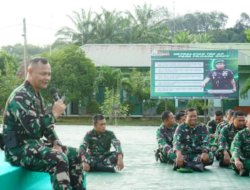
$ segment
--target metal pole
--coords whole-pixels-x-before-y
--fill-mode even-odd
[[[23,29],[24,43],[24,71],[25,75],[24,78],[26,78],[27,74],[27,45],[26,30],[26,21],[24,17],[23,22]]]

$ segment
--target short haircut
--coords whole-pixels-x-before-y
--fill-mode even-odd
[[[227,114],[225,115],[229,115],[229,112],[234,111],[233,109],[227,109],[225,113]]]
[[[175,117],[175,121],[176,119],[177,121],[181,119],[181,117],[185,116],[185,113],[181,112],[178,112]]]
[[[103,115],[99,114],[95,115],[94,115],[92,119],[94,125],[95,125],[99,122],[98,121],[106,119],[105,118]]]
[[[234,111],[233,110],[229,112],[228,117],[231,118],[233,117],[234,113]]]
[[[176,113],[178,114],[179,113],[184,113],[185,115],[185,110],[180,110]]]
[[[194,108],[187,108],[185,111],[185,115],[189,114],[187,113],[189,112],[196,111],[196,109]]]
[[[35,57],[37,58],[33,58],[30,60],[30,64],[29,67],[33,67],[39,63],[37,62],[41,62],[43,64],[48,64],[48,60],[46,58],[40,57]]]
[[[245,116],[245,113],[243,111],[239,110],[237,111],[235,111],[233,115],[233,118],[237,118],[237,116]]]
[[[223,116],[223,115],[222,111],[218,110],[216,111],[215,111],[214,115],[217,116]]]
[[[165,121],[163,120],[168,120],[169,116],[169,114],[172,112],[168,111],[163,111],[165,112],[162,112],[161,117],[163,122]]]

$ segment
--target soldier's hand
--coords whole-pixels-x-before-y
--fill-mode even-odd
[[[210,134],[210,138],[213,138],[214,140],[215,136],[214,134]]]
[[[236,88],[233,88],[233,92],[236,92]]]
[[[224,157],[223,164],[227,165],[231,165],[230,158],[231,157],[227,154],[224,154]]]
[[[202,153],[200,158],[200,162],[209,163],[209,155],[206,153]]]
[[[237,160],[235,160],[235,165],[236,167],[239,171],[243,169],[243,165],[241,161]]]
[[[57,145],[53,146],[53,148],[54,149],[62,153],[63,153],[61,146]]]
[[[204,88],[206,84],[204,83],[202,83],[201,87]]]
[[[186,162],[183,157],[182,155],[178,155],[176,159],[176,163],[177,167],[182,167],[184,162]]]
[[[124,167],[123,159],[122,158],[122,154],[119,154],[118,156],[117,167],[118,171],[121,171]]]
[[[63,102],[62,100],[57,100],[59,101],[55,102],[54,107],[53,105],[52,112],[53,114],[56,119],[63,113],[66,108],[66,106]]]
[[[83,167],[83,168],[85,172],[89,172],[90,168],[89,164],[85,162],[82,163]]]

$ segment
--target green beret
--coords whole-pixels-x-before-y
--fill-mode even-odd
[[[217,60],[215,63],[215,64],[220,63],[226,64],[225,63],[225,61],[223,60]]]

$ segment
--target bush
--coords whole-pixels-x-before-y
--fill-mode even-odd
[[[156,114],[160,114],[158,115],[162,114],[163,111],[165,111],[165,100],[161,101],[157,108],[156,112],[158,113]],[[174,115],[175,113],[175,106],[171,101],[167,99],[167,110],[173,113]]]
[[[127,100],[122,103],[122,106],[128,106],[128,110],[127,115],[132,114],[134,112],[135,108],[135,106],[132,101],[131,101],[127,99]]]
[[[100,104],[95,100],[93,100],[89,102],[86,107],[86,113],[92,115],[96,114],[100,112]]]
[[[203,104],[204,106],[204,101],[202,100],[190,100],[187,105],[187,108],[193,107],[194,108],[197,110],[197,114],[200,115],[204,115],[204,110],[202,108]]]

